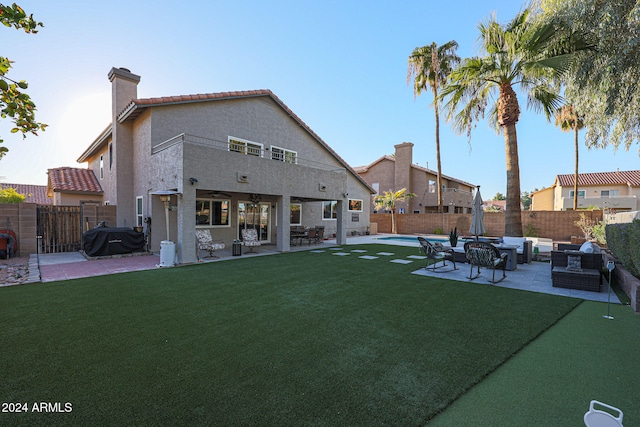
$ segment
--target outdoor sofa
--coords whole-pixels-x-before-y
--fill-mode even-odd
[[[603,257],[599,247],[588,242],[582,245],[568,245],[558,244],[559,250],[551,251],[551,263],[552,285],[556,287],[583,290],[599,292],[602,281],[601,272],[603,268]]]

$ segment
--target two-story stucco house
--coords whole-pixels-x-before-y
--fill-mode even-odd
[[[638,201],[640,197],[640,169],[630,171],[624,171],[589,173],[579,173],[578,178],[578,208],[586,208],[596,206],[603,209],[618,211],[634,211],[640,209],[640,205]],[[532,201],[531,210],[573,210],[574,188],[574,174],[569,174],[557,175],[553,185],[545,189],[532,193]]]
[[[263,244],[275,244],[279,251],[290,250],[290,225],[325,226],[325,236],[335,234],[338,244],[344,243],[348,231],[364,232],[369,224],[369,199],[373,191],[340,156],[269,90],[217,93],[142,99],[137,99],[137,86],[141,77],[123,68],[112,68],[108,75],[112,88],[112,122],[93,142],[79,158],[79,162],[88,162],[103,190],[103,202],[117,205],[117,227],[148,226],[151,218],[151,250],[159,250],[161,241],[168,239],[176,243],[177,260],[181,263],[196,262],[196,228],[209,228],[215,240],[223,240],[228,244],[241,237],[241,228],[255,228]]]
[[[407,213],[429,213],[438,212],[438,189],[436,184],[437,172],[413,163],[412,151],[414,144],[409,142],[405,142],[395,145],[395,156],[383,156],[367,166],[354,167],[354,169],[376,192],[381,194],[385,191],[396,191],[406,187],[407,193],[412,193],[417,196],[396,205],[396,211]],[[471,213],[475,185],[458,179],[443,175],[442,179],[443,211],[450,213]],[[372,199],[370,209],[374,209]]]

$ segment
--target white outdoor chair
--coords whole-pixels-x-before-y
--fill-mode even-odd
[[[244,246],[249,248],[249,252],[254,252],[254,248],[261,246],[261,242],[258,239],[258,235],[256,229],[252,228],[247,229],[242,229],[241,232],[243,244]]]
[[[225,248],[225,244],[221,241],[214,241],[211,234],[210,230],[206,229],[197,229],[196,234],[198,250],[204,250],[208,252],[210,258],[219,258],[213,254],[215,250],[220,250]]]
[[[584,416],[584,422],[587,427],[622,427],[623,412],[619,409],[593,399],[590,404],[589,411]],[[616,414],[618,416],[615,416],[611,413],[600,409],[596,409],[595,405],[603,407]]]

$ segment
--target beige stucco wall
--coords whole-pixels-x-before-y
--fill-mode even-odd
[[[540,211],[549,211],[553,210],[554,202],[554,187],[550,187],[539,191],[534,194],[532,198],[531,210]]]
[[[179,195],[173,196],[172,203],[176,206],[170,213],[170,239],[176,242],[180,262],[195,262],[195,202],[198,190],[212,190],[228,194],[232,203],[231,227],[214,229],[214,235],[229,244],[237,237],[237,203],[248,199],[250,193],[260,194],[261,201],[271,203],[271,241],[282,250],[288,250],[288,239],[283,240],[276,227],[276,217],[283,218],[277,225],[287,227],[290,215],[278,216],[279,210],[288,209],[292,199],[313,199],[319,201],[303,203],[303,222],[305,226],[325,225],[326,235],[353,230],[365,232],[369,224],[368,203],[356,218],[346,210],[346,200],[350,198],[370,200],[369,189],[353,175],[346,171],[340,162],[274,102],[270,98],[260,99],[248,99],[157,107],[147,110],[133,121],[126,123],[131,126],[133,171],[130,181],[131,202],[129,206],[121,206],[122,196],[118,196],[118,220],[128,225],[135,222],[135,197],[143,196],[143,215],[152,217],[152,250],[158,250],[166,235],[164,207],[159,198],[150,194],[160,190],[175,190]],[[228,151],[219,147],[226,144],[229,136],[263,144],[265,149],[275,146],[297,152],[299,164],[292,164]],[[322,203],[318,200],[341,201],[343,220],[322,220]],[[182,133],[193,135],[172,145],[162,143]],[[239,182],[238,174],[247,175],[247,182]],[[198,183],[190,185],[189,178],[196,178]]]

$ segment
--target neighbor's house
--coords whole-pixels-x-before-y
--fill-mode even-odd
[[[501,212],[505,212],[506,210],[506,200],[484,200],[483,203],[483,210],[493,209],[493,210]]]
[[[64,205],[69,206],[75,205],[76,206],[88,202],[94,203],[98,202],[103,203],[103,191],[101,186],[92,169],[86,169],[66,167],[60,167],[58,168],[48,169],[48,180],[46,188],[46,196],[51,200],[51,204],[58,206]]]
[[[354,169],[379,195],[388,190],[396,191],[406,187],[407,192],[415,194],[415,197],[408,199],[405,203],[396,203],[396,211],[407,213],[432,213],[438,211],[438,203],[436,178],[438,172],[413,164],[412,155],[413,143],[404,142],[395,146],[395,156],[385,155],[367,166],[354,167]],[[443,211],[450,213],[471,213],[475,185],[442,174]],[[374,210],[373,202],[371,198],[371,209]]]
[[[15,189],[17,193],[25,195],[24,203],[34,203],[40,205],[48,205],[52,204],[52,200],[47,197],[47,187],[43,185],[16,184],[8,183],[0,183],[0,189],[4,189],[11,188]]]
[[[103,191],[103,201],[117,206],[117,227],[152,226],[151,246],[154,251],[160,250],[160,242],[168,238],[176,243],[178,263],[196,262],[196,228],[210,229],[214,238],[225,241],[227,245],[240,238],[242,228],[256,228],[261,242],[275,244],[279,251],[290,250],[290,225],[325,226],[325,235],[336,235],[338,245],[345,243],[348,231],[364,232],[369,224],[369,200],[373,191],[353,170],[350,166],[277,97],[269,90],[215,93],[142,99],[137,99],[137,87],[140,77],[123,68],[112,68],[108,75],[112,85],[112,122],[79,157],[78,162],[88,162]],[[167,235],[166,213],[169,219]]]
[[[596,207],[618,211],[634,211],[640,209],[638,201],[640,197],[640,170],[605,172],[593,173],[582,173],[578,175],[578,208]],[[532,193],[532,199],[531,210],[572,210],[574,194],[574,174],[557,175],[552,186],[536,192]]]

